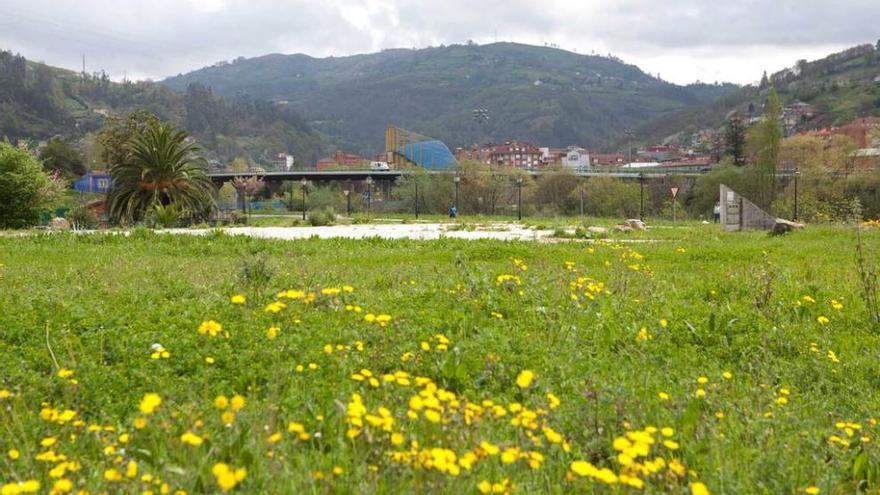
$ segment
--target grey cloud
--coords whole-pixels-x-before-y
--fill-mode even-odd
[[[303,53],[320,56],[360,53],[395,47],[418,47],[475,40],[485,42],[496,38],[536,43],[555,42],[568,49],[610,51],[626,59],[643,60],[672,52],[693,57],[693,66],[714,74],[723,73],[722,60],[763,46],[778,53],[803,52],[809,47],[845,46],[874,39],[880,35],[875,25],[880,15],[880,3],[875,0],[803,1],[779,0],[773,2],[750,0],[721,2],[701,0],[617,0],[609,3],[572,0],[390,0],[294,0],[282,1],[206,0],[80,0],[73,2],[49,0],[4,0],[4,16],[0,17],[0,48],[16,50],[31,58],[75,69],[85,52],[90,70],[104,69],[117,78],[127,71],[130,76],[159,78],[240,56],[256,56],[269,53]]]

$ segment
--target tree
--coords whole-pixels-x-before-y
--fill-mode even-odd
[[[746,128],[742,117],[738,112],[734,112],[725,124],[724,141],[724,156],[728,156],[732,158],[734,163],[739,166],[745,165],[746,161],[745,156],[746,134]]]
[[[762,208],[769,209],[773,202],[775,196],[776,182],[776,174],[780,148],[783,137],[782,124],[782,105],[774,86],[770,88],[762,121],[749,131],[747,139],[747,147],[752,158],[749,174],[756,196],[752,200]]]
[[[45,173],[37,160],[25,150],[16,148],[5,142],[0,141],[0,199],[0,228],[24,228],[36,225],[39,221],[40,212],[49,205],[53,197],[53,182],[49,175]]]
[[[100,157],[106,166],[111,167],[123,164],[129,160],[131,151],[129,145],[132,139],[143,134],[148,127],[159,123],[159,119],[154,114],[139,110],[131,113],[123,120],[115,116],[109,117],[108,121],[98,134],[97,139],[100,148]]]
[[[42,162],[44,169],[50,173],[54,172],[68,179],[79,178],[87,172],[81,153],[67,141],[58,137],[49,140],[47,144],[40,151],[39,158]]]
[[[759,88],[762,89],[766,89],[770,84],[768,76],[766,71],[764,71],[761,79]]]
[[[164,207],[173,204],[187,217],[200,217],[215,207],[214,198],[216,190],[207,173],[207,163],[199,154],[201,149],[190,140],[185,132],[176,130],[168,123],[151,123],[142,134],[135,136],[126,147],[126,158],[109,169],[112,181],[108,196],[108,214],[115,222],[128,223],[143,220],[145,214],[158,203]]]

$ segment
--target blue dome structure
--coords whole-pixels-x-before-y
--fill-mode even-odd
[[[426,140],[407,144],[394,150],[400,155],[404,157],[411,163],[429,170],[447,170],[455,167],[457,163],[452,153],[444,143],[438,140]]]

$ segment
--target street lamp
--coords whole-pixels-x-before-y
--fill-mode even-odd
[[[309,182],[304,178],[300,181],[302,189],[302,218],[304,222],[306,219],[306,189]]]
[[[371,199],[372,195],[371,191],[371,187],[373,183],[373,180],[371,176],[368,176],[365,180],[367,187],[368,212],[368,217],[370,216],[371,212]]]
[[[453,178],[455,190],[454,202],[454,206],[456,209],[456,213],[458,213],[459,207],[459,186],[461,178],[458,172],[456,172],[454,178]]]
[[[414,178],[415,196],[415,204],[414,202],[415,218],[418,219],[419,217],[419,197],[418,178]]]
[[[351,217],[351,199],[350,195],[351,191],[346,189],[347,190],[343,190],[343,193],[346,198],[347,208],[346,206],[347,216]]]
[[[796,167],[794,174],[794,203],[793,220],[797,222],[799,213],[798,208],[798,183],[799,171]]]
[[[644,221],[644,183],[645,179],[643,173],[639,173],[638,179],[640,184],[640,220]]]
[[[518,220],[522,220],[522,191],[523,179],[520,175],[516,180],[518,188]]]

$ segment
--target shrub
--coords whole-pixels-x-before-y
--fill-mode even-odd
[[[45,173],[37,160],[26,151],[16,148],[7,143],[0,142],[0,199],[0,228],[25,228],[36,225],[39,221],[40,212],[49,204],[53,183],[49,176]]]
[[[98,228],[99,224],[99,220],[95,213],[84,206],[80,205],[73,208],[69,213],[67,217],[73,229],[78,230],[93,230]]]
[[[313,226],[324,226],[331,225],[335,222],[336,216],[335,212],[331,207],[326,207],[310,212],[308,218],[309,224]]]

